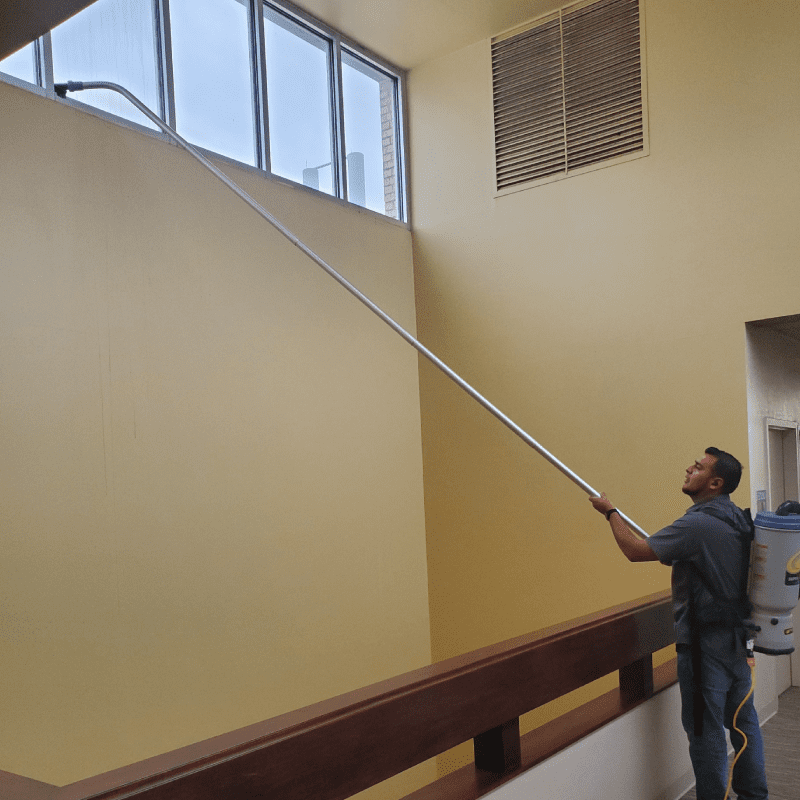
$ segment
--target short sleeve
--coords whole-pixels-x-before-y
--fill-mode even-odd
[[[663,565],[672,566],[677,561],[688,561],[698,553],[698,544],[695,526],[690,523],[688,514],[677,520],[671,525],[666,527],[654,534],[647,540],[649,545]]]

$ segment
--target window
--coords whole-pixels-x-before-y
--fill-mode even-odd
[[[38,83],[38,66],[36,48],[35,43],[31,43],[9,56],[0,61],[0,71],[6,74],[24,81],[34,84]]]
[[[257,150],[250,47],[250,24],[247,4],[234,0],[169,0],[176,130],[192,143],[251,165],[257,164]]]
[[[345,51],[342,55],[342,62],[345,138],[348,152],[347,159],[348,196],[352,202],[390,216],[397,216],[399,181],[399,166],[397,162],[397,102],[396,81],[389,75],[364,61],[356,55]]]
[[[397,219],[402,217],[402,177],[399,142],[400,102],[398,76],[324,31],[315,30],[268,3],[264,7],[266,51],[267,96],[271,167],[273,172],[324,192],[345,194],[350,202]]]
[[[98,0],[32,44],[0,62],[0,73],[53,91],[53,84],[69,81],[109,81],[125,87],[189,141],[211,151],[399,220],[405,219],[401,101],[403,78],[400,72],[284,0]],[[157,127],[115,91],[91,90],[69,99],[152,129]]]
[[[160,107],[157,54],[155,42],[151,0],[140,2],[133,0],[99,0],[51,31],[53,74],[55,84],[72,80],[113,82],[122,85],[158,115]],[[81,95],[81,101],[118,116],[152,128],[154,124],[117,93],[109,90],[97,90]]]
[[[581,2],[493,40],[492,47],[497,191],[516,187],[546,177],[570,175],[573,171],[626,155],[644,152],[645,141],[642,69],[640,51],[640,0],[601,0],[597,2]]]
[[[269,135],[271,167],[274,173],[331,194],[335,193],[337,168],[333,156],[333,106],[331,64],[332,42],[266,4],[264,10]]]

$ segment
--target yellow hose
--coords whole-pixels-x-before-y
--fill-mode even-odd
[[[732,729],[741,735],[743,742],[742,746],[731,763],[729,774],[728,782],[725,795],[723,800],[728,800],[732,785],[733,771],[736,763],[747,746],[748,742],[746,734],[736,727],[736,720],[739,712],[744,705],[753,693],[755,686],[755,661],[754,657],[748,657],[747,661],[750,667],[751,673],[751,686],[749,691],[740,704],[735,713],[732,722]]]

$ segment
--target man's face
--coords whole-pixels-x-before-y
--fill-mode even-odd
[[[713,468],[718,458],[709,454],[705,454],[701,460],[694,462],[686,471],[686,477],[682,488],[682,492],[690,497],[694,498],[708,493],[710,482],[716,478]]]

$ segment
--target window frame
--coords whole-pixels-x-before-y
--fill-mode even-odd
[[[345,57],[353,62],[360,62],[362,67],[373,71],[379,75],[392,81],[393,87],[391,129],[395,140],[393,150],[392,166],[395,184],[394,191],[394,201],[398,208],[399,213],[405,193],[404,189],[406,176],[403,170],[404,164],[401,155],[402,121],[400,88],[392,73],[374,62],[366,58],[356,50],[343,46],[339,57],[340,71],[344,73]],[[344,99],[344,92],[342,89],[342,115],[343,125],[346,124],[346,111]],[[386,175],[384,171],[384,201],[386,198]],[[382,151],[383,164],[386,163],[383,149]],[[353,69],[359,68],[348,65]]]
[[[280,3],[264,0],[260,4],[261,8],[260,21],[264,35],[262,36],[265,74],[268,79],[268,70],[264,24],[264,8],[269,8],[275,15],[285,18],[291,25],[284,29],[292,35],[297,35],[292,28],[299,28],[309,34],[309,38],[322,39],[326,45],[326,72],[328,104],[328,128],[330,137],[329,146],[331,161],[333,194],[320,190],[321,193],[347,200],[346,187],[339,188],[345,174],[342,168],[339,144],[344,135],[339,123],[340,116],[338,112],[338,88],[339,84],[337,72],[338,52],[334,36],[317,24],[312,24],[299,14],[289,13]],[[269,94],[268,87],[265,82],[265,106],[264,126],[267,133],[267,148],[269,148]],[[302,185],[307,185],[273,172],[271,164],[271,153],[266,153],[268,171],[276,176]],[[343,141],[341,150],[344,151]]]
[[[254,132],[254,166],[199,146],[201,151],[247,169],[254,169],[275,179],[348,203],[348,190],[342,72],[342,52],[349,53],[390,77],[394,83],[394,118],[395,128],[394,161],[396,180],[396,217],[357,205],[363,211],[408,226],[409,215],[407,191],[409,170],[406,152],[406,72],[286,0],[240,0],[248,9],[251,88]],[[329,81],[333,194],[317,190],[272,172],[269,138],[269,102],[267,88],[264,11],[265,6],[330,42]],[[152,110],[173,129],[177,127],[169,0],[152,0],[152,11],[157,79],[158,108]],[[55,95],[51,38],[49,31],[35,41],[37,83],[31,83],[0,71],[0,80],[75,107],[126,127],[170,141],[167,135],[70,97],[61,98]]]

